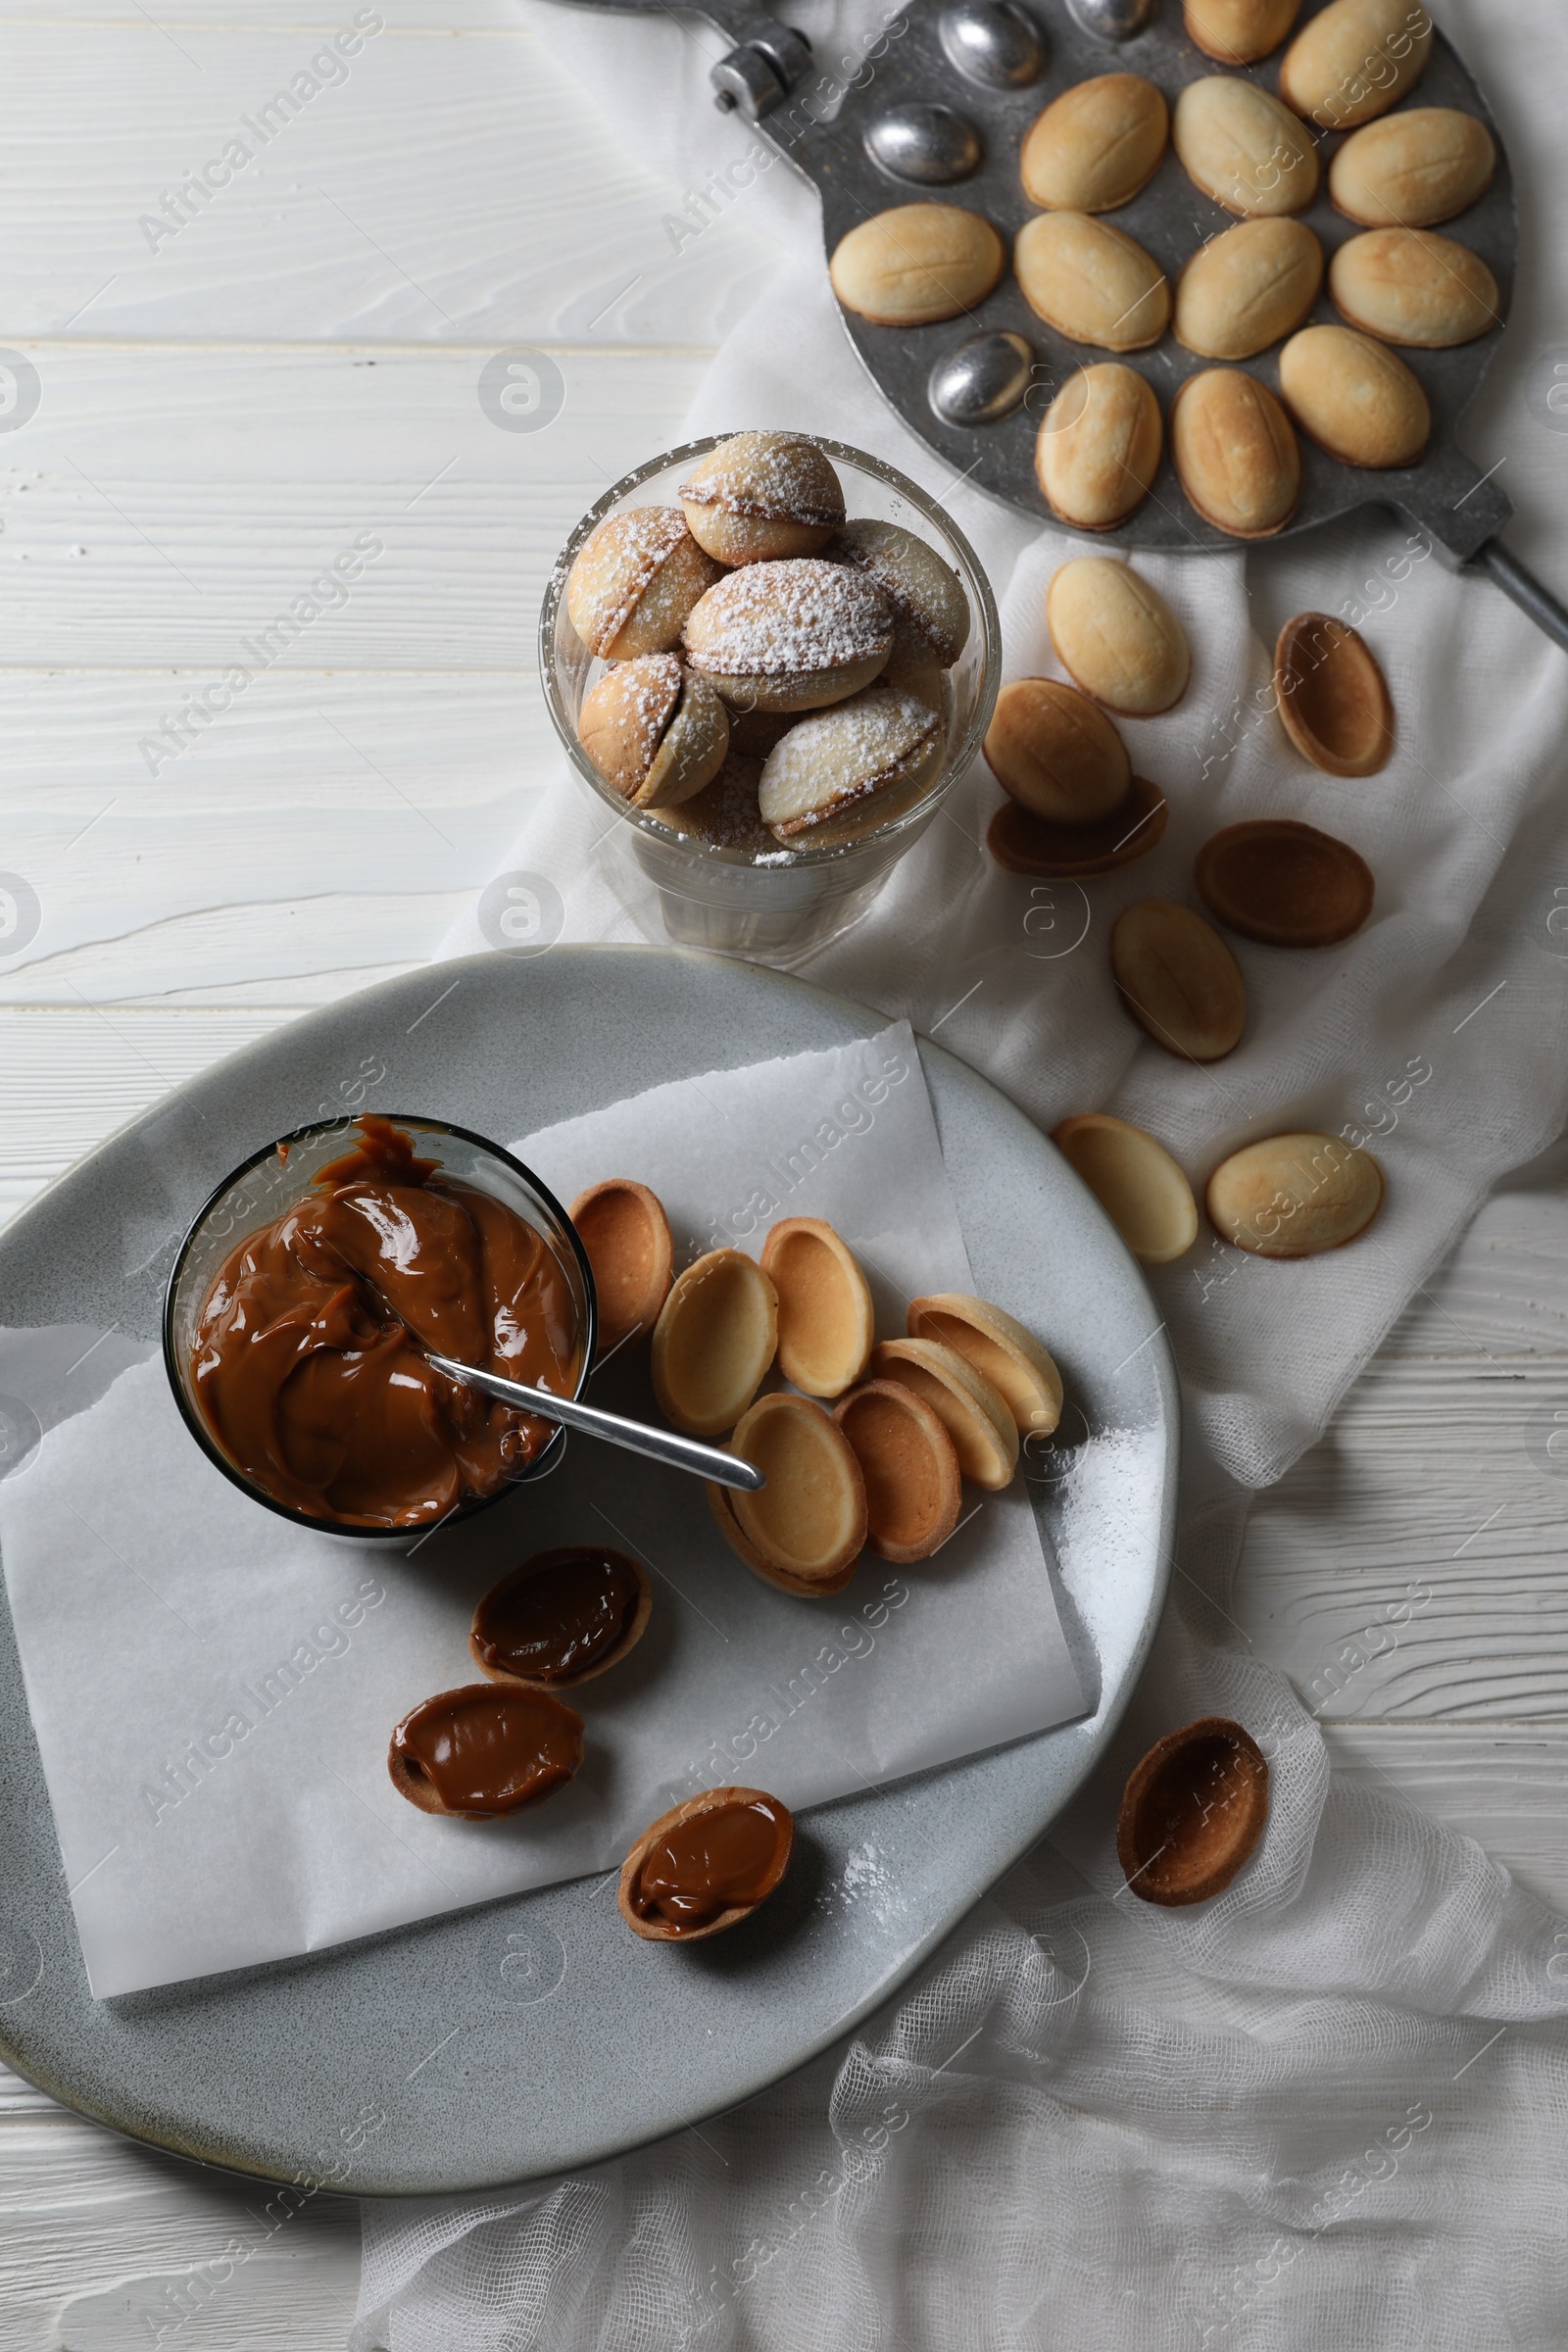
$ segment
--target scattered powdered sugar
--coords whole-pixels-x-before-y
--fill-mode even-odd
[[[681,834],[698,838],[713,848],[742,853],[758,864],[789,859],[789,853],[779,853],[774,837],[764,828],[760,815],[758,788],[760,764],[756,759],[731,751],[717,774],[703,790],[682,804],[652,811],[660,823]]]
[[[752,564],[725,575],[704,594],[686,621],[685,642],[692,659],[703,669],[727,675],[778,675],[831,668],[885,655],[892,645],[892,617],[884,596],[868,575],[809,557]]]
[[[845,1909],[861,1906],[877,1926],[886,1926],[906,1907],[897,1875],[870,1840],[852,1849],[845,1860],[841,1876],[823,1889],[817,1903],[824,1911],[838,1904]]]
[[[758,430],[731,437],[702,461],[678,495],[698,505],[719,507],[734,514],[760,518],[825,525],[844,520],[844,495],[835,470],[823,452],[806,437],[785,432]]]

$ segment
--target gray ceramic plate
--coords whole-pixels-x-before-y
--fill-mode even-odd
[[[806,1815],[792,1878],[761,1915],[718,1942],[687,1951],[637,1944],[621,1930],[603,1881],[573,1883],[468,1910],[310,1958],[94,2004],[89,1997],[8,1617],[0,1618],[0,2055],[62,2100],[143,2139],[234,2170],[279,2178],[330,2176],[344,2189],[372,2195],[475,2190],[595,2161],[729,2107],[823,2050],[901,1984],[1015,1857],[1040,1837],[1102,1752],[1147,1655],[1165,1592],[1175,1494],[1178,1405],[1174,1373],[1143,1278],[1089,1195],[1041,1134],[990,1085],[936,1047],[921,1056],[977,1284],[1049,1338],[1068,1386],[1061,1445],[1029,1465],[1041,1516],[1062,1563],[1057,1596],[1096,1711],[1085,1721]],[[185,1223],[221,1177],[253,1150],[308,1119],[379,1099],[507,1140],[664,1081],[874,1033],[882,1017],[791,980],[717,958],[640,949],[559,947],[536,959],[489,956],[395,981],[301,1021],[228,1061],[121,1132],[0,1237],[0,1298],[11,1326],[83,1323],[156,1341],[162,1286]],[[872,1848],[882,1900],[856,1898]]]

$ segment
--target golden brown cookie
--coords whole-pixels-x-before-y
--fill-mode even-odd
[[[786,1218],[770,1228],[760,1254],[760,1267],[773,1283],[778,1304],[777,1365],[787,1380],[810,1396],[833,1399],[858,1381],[863,1372],[874,1340],[874,1311],[868,1284],[853,1252],[828,1223],[812,1218]]]
[[[1329,270],[1329,291],[1336,307],[1348,324],[1391,344],[1440,350],[1472,341],[1501,325],[1500,298],[1495,279],[1482,259],[1455,241],[1429,230],[1400,226],[1369,230],[1339,247]]]
[[[975,308],[994,289],[1005,266],[1005,248],[996,228],[980,215],[956,206],[926,202],[895,207],[860,222],[840,240],[829,264],[833,289],[842,305],[877,324],[914,326],[955,318]]]
[[[1273,673],[1281,719],[1293,744],[1315,767],[1344,778],[1372,775],[1386,765],[1394,748],[1394,712],[1386,681],[1365,641],[1345,622],[1327,613],[1303,612],[1285,623],[1276,646]]]
[[[708,681],[684,667],[673,653],[646,655],[608,670],[584,698],[578,719],[579,739],[587,756],[612,787],[637,808],[673,807],[696,796],[717,773],[727,754],[729,729],[724,705]]]
[[[786,1391],[760,1396],[737,1424],[729,1449],[763,1472],[767,1484],[758,1493],[729,1493],[729,1512],[755,1554],[795,1589],[836,1590],[863,1546],[866,1539],[866,1497],[858,1462],[843,1434],[819,1403]]]
[[[843,487],[826,453],[808,436],[780,430],[756,429],[732,436],[703,457],[680,488],[684,521],[701,548],[719,564],[737,565],[816,555],[845,517]]]
[[[1386,1183],[1378,1160],[1340,1138],[1303,1130],[1266,1138],[1230,1155],[1211,1172],[1205,1192],[1205,1207],[1211,1224],[1224,1239],[1256,1255],[1291,1261],[1347,1245],[1365,1231],[1382,1206]]]
[[[882,1557],[905,1565],[934,1555],[955,1530],[961,1505],[961,1480],[957,1456],[946,1427],[931,1406],[909,1387],[896,1381],[872,1380],[854,1389],[836,1404],[833,1416],[859,1463],[866,1494],[867,1544]]]
[[[893,644],[893,616],[874,580],[857,569],[817,558],[756,563],[728,573],[704,594],[688,616],[683,633],[687,662],[731,705],[744,710],[794,711],[820,708],[843,700],[870,683],[887,662]]]
[[[934,1340],[956,1350],[1001,1396],[1021,1435],[1049,1435],[1058,1424],[1062,1403],[1062,1382],[1053,1357],[1032,1334],[1005,1310],[969,1295],[949,1293],[922,1296],[910,1301],[906,1315],[908,1337]]]
[[[1157,263],[1125,231],[1085,212],[1042,213],[1021,226],[1014,243],[1014,270],[1021,290],[1034,313],[1067,339],[1119,353],[1142,349],[1157,344],[1171,316],[1170,286]]]
[[[666,1419],[688,1434],[712,1437],[736,1426],[773,1361],[777,1339],[777,1302],[772,1284],[755,1261],[734,1249],[721,1249],[698,1259],[675,1280],[654,1329],[651,1367],[656,1397]]]
[[[1164,154],[1169,132],[1169,110],[1159,90],[1143,75],[1113,72],[1073,84],[1043,111],[1023,138],[1019,168],[1029,201],[1045,209],[1099,215],[1127,203],[1152,177]]]
[[[869,1368],[873,1379],[890,1381],[908,1387],[930,1406],[951,1436],[962,1475],[992,1492],[1008,1486],[1016,1469],[1019,1449],[1018,1431],[1007,1405],[995,1387],[953,1348],[926,1338],[906,1338],[881,1342],[872,1351]]]
[[[1010,681],[1001,692],[983,746],[985,760],[1004,790],[1033,814],[1058,826],[1087,825],[1107,817],[1125,802],[1132,780],[1130,758],[1113,722],[1080,690],[1052,679],[1027,678]]]
[[[1183,627],[1159,593],[1129,564],[1102,557],[1084,557],[1062,564],[1052,577],[1046,600],[1047,622],[1056,654],[1079,689],[1116,714],[1147,716],[1172,709],[1181,699],[1190,678],[1190,653]]]
[[[1247,999],[1242,973],[1230,949],[1212,927],[1190,908],[1162,899],[1150,899],[1126,907],[1111,928],[1109,951],[1112,973],[1126,1009],[1151,1040],[1177,1058],[1201,1063],[1213,1062],[1231,1053],[1240,1041],[1247,1019]]]
[[[1324,270],[1322,247],[1312,230],[1296,219],[1246,219],[1200,249],[1183,270],[1175,290],[1173,328],[1177,341],[1202,357],[1232,362],[1250,359],[1298,329],[1309,316],[1321,288]]]
[[[1057,517],[1079,529],[1098,531],[1115,528],[1144,502],[1157,473],[1163,447],[1163,429],[1157,401],[1149,383],[1134,369],[1117,363],[1098,363],[1078,370],[1059,390],[1042,420],[1036,444],[1036,475],[1044,497]]]
[[[1172,401],[1169,421],[1173,461],[1186,497],[1200,515],[1233,538],[1254,540],[1273,536],[1290,520],[1298,501],[1302,476],[1300,450],[1287,414],[1267,387],[1240,368],[1210,368],[1183,381]]]
[[[1321,325],[1303,328],[1286,343],[1279,360],[1282,397],[1298,425],[1331,455],[1348,464],[1379,470],[1412,465],[1421,457],[1431,433],[1431,412],[1425,391],[1411,370],[1386,346],[1347,326]]]
[[[1163,1738],[1140,1762],[1126,1784],[1117,1825],[1117,1854],[1129,1888],[1146,1901],[1175,1908],[1210,1899],[1231,1883],[1254,1851],[1267,1822],[1269,1769],[1258,1745],[1241,1725],[1222,1718],[1201,1718]]]
[[[1183,1256],[1197,1239],[1199,1220],[1196,1200],[1184,1172],[1161,1144],[1144,1130],[1107,1113],[1083,1113],[1064,1120],[1053,1132],[1052,1139],[1102,1207],[1132,1254],[1145,1264],[1167,1264]]]
[[[1181,92],[1174,111],[1172,136],[1179,159],[1197,187],[1228,210],[1243,218],[1293,215],[1304,211],[1316,195],[1319,178],[1318,153],[1310,132],[1276,97],[1250,79],[1216,74],[1190,84]]]
[[[590,1261],[599,1312],[597,1349],[601,1360],[637,1330],[652,1330],[671,1287],[673,1240],[662,1205],[648,1188],[630,1179],[611,1179],[587,1189],[572,1201],[568,1213]]]
[[[1369,227],[1430,227],[1451,219],[1477,201],[1493,181],[1497,151],[1487,127],[1473,116],[1446,108],[1406,109],[1355,131],[1338,150],[1329,172],[1331,201],[1346,215]]]
[[[1248,820],[1220,830],[1203,845],[1195,863],[1194,880],[1200,896],[1217,919],[1244,936],[1272,946],[1313,949],[1339,944],[1359,930],[1373,911],[1374,877],[1363,859],[1347,843],[1297,820]]]
[[[1431,52],[1433,22],[1420,0],[1333,0],[1296,37],[1280,66],[1279,88],[1284,102],[1324,131],[1348,130],[1386,113],[1407,95],[1424,71]]]
[[[649,506],[606,516],[588,537],[573,562],[566,582],[566,611],[577,635],[592,654],[615,662],[676,647],[687,612],[722,568],[693,539],[680,510]]]

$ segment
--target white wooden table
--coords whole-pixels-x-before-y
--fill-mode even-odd
[[[422,961],[491,872],[553,760],[530,643],[546,566],[568,526],[608,481],[670,440],[711,350],[777,259],[740,210],[674,256],[660,221],[679,194],[643,176],[500,0],[377,0],[383,27],[292,114],[273,105],[356,15],[351,0],[295,0],[281,25],[242,0],[13,0],[0,28],[0,340],[36,368],[39,408],[21,427],[0,376],[0,864],[36,893],[40,925],[24,960],[0,951],[0,1214],[7,1214],[164,1091],[306,1007]],[[1244,1633],[1319,1706],[1338,1762],[1385,1779],[1473,1834],[1538,1890],[1568,1903],[1568,1835],[1557,1798],[1568,1757],[1567,1485],[1545,1452],[1542,1411],[1568,1404],[1568,1213],[1551,1164],[1487,1209],[1453,1268],[1420,1300],[1320,1446],[1260,1505],[1241,1584]],[[180,2350],[342,2343],[357,2293],[354,2207],[319,2198],[202,2310],[180,2299],[180,2278],[244,2228],[255,2194],[122,2141],[0,2073],[0,2348],[122,2352],[182,2317]],[[385,550],[292,648],[172,757],[153,739],[362,533]],[[479,405],[479,369],[500,347],[545,347],[564,373],[565,405],[545,432],[500,430]],[[163,199],[270,105],[268,144],[181,223]]]

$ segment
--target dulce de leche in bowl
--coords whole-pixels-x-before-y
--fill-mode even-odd
[[[350,1536],[392,1537],[466,1515],[553,1465],[565,1439],[551,1423],[488,1398],[434,1370],[427,1350],[573,1397],[592,1359],[596,1308],[589,1265],[564,1211],[520,1162],[485,1139],[432,1120],[368,1116],[304,1128],[260,1152],[219,1189],[188,1232],[168,1286],[164,1335],[166,1369],[186,1423],[212,1460],[256,1499],[289,1518]]]

